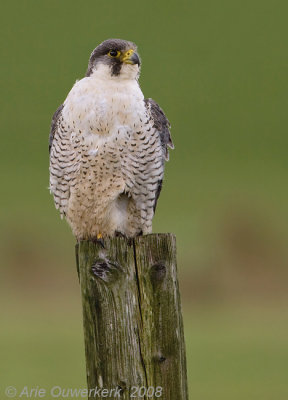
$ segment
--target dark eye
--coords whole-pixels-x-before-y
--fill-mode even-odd
[[[120,53],[120,52],[114,49],[110,50],[108,54],[112,57],[117,57]]]

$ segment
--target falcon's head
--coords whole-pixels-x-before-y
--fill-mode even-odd
[[[137,49],[136,45],[131,42],[119,39],[108,39],[95,48],[90,57],[86,76],[91,76],[96,71],[100,71],[104,74],[114,77],[122,77],[128,79],[138,79],[140,68],[140,59],[136,51]]]

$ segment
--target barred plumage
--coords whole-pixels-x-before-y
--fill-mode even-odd
[[[169,130],[169,122],[160,108],[151,98],[145,100],[138,83],[140,61],[134,43],[113,39],[104,42],[94,50],[90,58],[87,76],[75,84],[63,104],[57,110],[53,116],[50,135],[50,189],[53,194],[56,207],[67,220],[78,240],[94,238],[98,235],[113,236],[118,233],[131,237],[136,235],[150,233],[152,229],[152,219],[161,189],[164,171],[164,161],[168,159],[167,146],[173,147]],[[111,49],[119,53],[119,60],[110,55]]]

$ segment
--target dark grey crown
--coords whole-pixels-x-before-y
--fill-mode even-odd
[[[98,62],[111,66],[111,75],[119,75],[121,70],[122,65],[123,63],[118,59],[109,57],[109,51],[114,50],[122,52],[127,50],[132,49],[136,52],[138,47],[132,42],[124,40],[118,39],[108,39],[103,42],[95,48],[91,54],[88,65],[88,70],[87,68],[86,76],[90,76]],[[140,59],[138,57],[139,63],[140,66]]]

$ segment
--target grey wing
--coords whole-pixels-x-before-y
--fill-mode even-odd
[[[153,99],[149,98],[144,100],[147,110],[147,111],[150,116],[153,123],[154,128],[155,128],[159,135],[162,147],[163,157],[163,162],[169,160],[169,154],[168,147],[174,150],[174,144],[173,144],[170,132],[170,123],[163,111],[157,103]],[[162,188],[162,179],[158,181],[158,185],[156,191],[155,201],[154,206],[154,213],[156,208],[158,199]]]
[[[71,133],[63,117],[62,112],[64,105],[61,105],[54,114],[52,118],[51,128],[49,138],[50,166],[49,164],[50,178],[50,183],[49,188],[54,197],[55,206],[60,212],[62,216],[66,215],[70,193],[71,185],[75,176],[76,167],[75,158],[75,151],[71,143],[70,137]]]
[[[168,148],[174,149],[174,144],[173,144],[170,132],[170,123],[163,111],[157,103],[153,99],[149,98],[144,100],[148,111],[150,111],[150,114],[153,121],[154,126],[158,132],[160,137],[163,150],[163,154],[166,161],[170,160],[169,159],[169,155]]]
[[[53,140],[54,136],[55,136],[55,132],[57,128],[59,119],[60,119],[61,113],[64,106],[62,103],[58,108],[53,115],[51,123],[51,125],[49,137],[49,153],[50,153]]]

